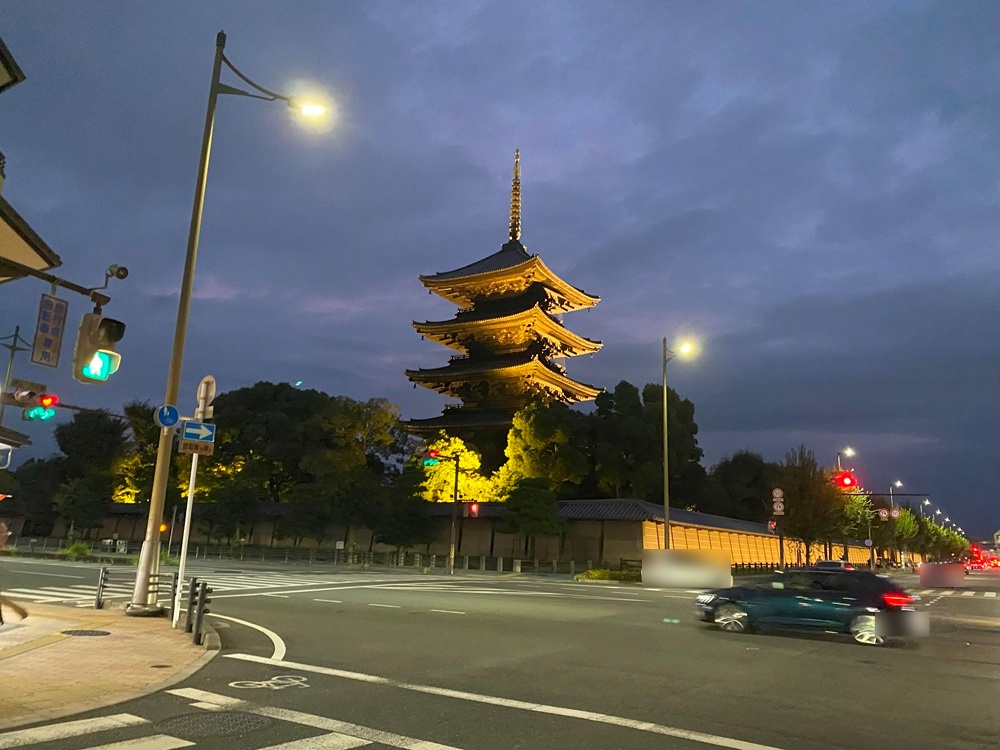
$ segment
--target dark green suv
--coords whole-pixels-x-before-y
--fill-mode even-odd
[[[886,576],[865,571],[812,568],[779,572],[760,582],[711,591],[697,596],[695,603],[701,619],[713,623],[727,632],[743,632],[758,628],[801,629],[851,634],[857,642],[869,645],[881,645],[891,638],[926,635],[928,630],[926,614],[916,612],[913,606],[916,599]]]

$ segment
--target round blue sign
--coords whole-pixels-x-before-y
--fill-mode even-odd
[[[871,539],[866,539],[864,542],[865,546],[870,547],[871,547],[873,543]]]
[[[162,428],[167,428],[175,426],[179,420],[179,411],[175,406],[169,405],[164,405],[155,410],[154,416],[154,420],[157,425]]]

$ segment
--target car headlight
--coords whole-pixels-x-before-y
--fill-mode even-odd
[[[717,597],[713,594],[701,594],[696,597],[696,602],[704,604],[710,603],[712,601]]]

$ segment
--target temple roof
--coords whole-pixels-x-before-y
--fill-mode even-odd
[[[488,309],[477,308],[471,311],[459,313],[454,319],[444,321],[414,322],[413,326],[421,334],[444,345],[463,352],[468,352],[468,342],[472,340],[492,343],[497,352],[522,350],[533,341],[544,339],[552,343],[559,356],[575,356],[598,351],[603,344],[575,334],[546,312],[538,302],[532,303],[524,298],[513,298],[498,303]]]
[[[459,269],[429,276],[420,276],[421,282],[431,291],[465,308],[470,308],[492,298],[511,297],[525,293],[535,283],[545,288],[560,313],[592,307],[600,301],[599,297],[592,295],[565,282],[547,267],[537,254],[528,256],[519,241],[509,241],[498,253]]]
[[[564,369],[534,354],[523,353],[499,356],[493,359],[482,359],[477,357],[455,358],[445,367],[413,370],[406,370],[407,377],[414,382],[436,391],[458,396],[456,385],[475,380],[492,380],[499,381],[523,379],[527,382],[520,389],[526,397],[534,390],[549,392],[555,390],[561,393],[559,399],[568,403],[594,399],[602,390],[574,380],[565,375]]]
[[[446,407],[443,414],[435,417],[423,419],[412,419],[405,422],[408,430],[418,434],[424,434],[456,428],[509,428],[512,420],[513,410],[460,407]]]

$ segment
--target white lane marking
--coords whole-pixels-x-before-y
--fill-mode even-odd
[[[327,591],[373,588],[377,587],[377,581],[370,584],[342,586],[322,586],[318,588],[314,588],[290,590],[286,590],[272,593],[288,594],[309,593],[319,593]],[[256,591],[247,593],[214,595],[212,599],[240,598],[261,596],[261,591]]]
[[[417,739],[384,731],[293,710],[270,707],[261,707],[250,710],[259,715],[320,729],[348,734],[365,740],[407,750],[461,750],[452,746]]]
[[[273,647],[272,659],[284,659],[286,652],[286,647],[284,642],[278,634],[262,626],[247,621],[232,617],[209,612],[208,616],[214,617],[234,622],[259,631],[263,633],[271,640]]]
[[[240,707],[245,705],[246,701],[242,699],[234,698],[194,688],[180,688],[165,691],[168,693],[180,697],[216,706],[227,707]]]
[[[486,704],[506,707],[541,713],[559,715],[638,730],[736,750],[780,750],[779,748],[746,741],[617,716],[563,707],[528,702],[519,700],[403,682],[388,678],[307,664],[269,659],[248,654],[224,654],[225,658],[230,658],[354,680],[387,685],[401,689]],[[272,716],[271,712],[262,715]]]
[[[335,732],[328,734],[293,741],[258,749],[261,750],[347,750],[372,745],[370,741]]]
[[[342,603],[342,600],[337,600],[318,598],[316,598],[312,600],[314,601],[332,603]]]
[[[401,608],[401,605],[384,604],[372,603],[368,603],[367,606],[384,608]]]
[[[81,576],[61,574],[48,573],[42,572],[22,571],[18,571],[19,574],[26,575],[36,575],[50,577],[55,577],[75,579],[85,579],[85,576]]]
[[[963,593],[962,591],[962,596],[975,596],[976,592],[974,591],[964,591]]]
[[[278,598],[289,598],[289,596],[285,594],[271,593],[264,593],[263,596],[266,596]]]
[[[34,728],[14,731],[0,734],[0,745],[1,749],[20,747],[32,744],[76,737],[97,732],[123,728],[129,726],[135,726],[150,723],[147,719],[130,714],[123,714],[52,724]]]
[[[954,594],[956,590],[952,589],[948,589],[941,592],[941,595],[945,596],[949,596]]]
[[[997,596],[997,592],[984,592],[984,597],[991,598],[996,598]]]
[[[162,734],[158,734],[140,738],[90,747],[82,750],[174,750],[181,748],[195,746],[193,742]]]
[[[620,602],[653,602],[649,599],[624,599],[619,596],[601,596],[539,591],[526,591],[483,589],[465,589],[444,587],[438,588],[426,588],[404,587],[389,584],[370,587],[383,590],[443,593],[450,593],[462,595],[481,595],[523,597],[541,597],[611,601]]]
[[[461,615],[465,615],[466,613],[462,611],[458,611],[438,609],[430,609],[431,612],[451,614]]]
[[[325,717],[291,710],[265,706],[258,706],[250,702],[215,693],[192,688],[181,688],[165,692],[185,698],[197,698],[201,703],[214,704],[213,711],[220,707],[239,707],[243,710],[264,716],[323,730],[345,734],[372,743],[379,743],[407,750],[462,750],[454,747],[417,739]]]
[[[936,593],[936,589],[925,589],[918,592],[920,595],[927,596],[932,595]]]

